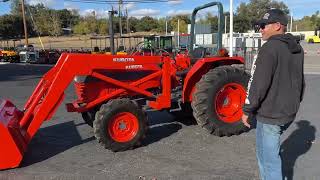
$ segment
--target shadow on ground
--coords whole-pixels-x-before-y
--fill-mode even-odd
[[[94,136],[86,139],[82,139],[76,127],[85,123],[80,124],[76,124],[72,121],[70,121],[55,125],[54,125],[40,129],[30,144],[28,150],[25,155],[21,166],[24,167],[29,166],[36,163],[41,162],[76,146],[95,140]],[[153,143],[157,142],[164,138],[168,137],[177,132],[183,127],[183,123],[177,121],[168,114],[156,112],[157,113],[149,113],[149,117],[151,117],[150,128],[148,132],[146,137],[142,143],[142,146],[146,146]],[[185,121],[189,122],[190,120]]]
[[[22,164],[23,167],[28,166],[33,164],[39,162],[43,161],[65,151],[73,147],[86,143],[95,139],[96,138],[92,137],[86,139],[82,139],[79,134],[76,128],[77,125],[72,121],[67,122],[55,125],[49,127],[41,128],[29,145],[28,150],[24,157]]]
[[[160,140],[170,136],[175,133],[179,131],[182,127],[182,125],[178,123],[174,122],[166,124],[161,124],[154,126],[150,127],[149,131],[147,134],[146,139],[143,140],[142,145],[145,146],[160,141]]]
[[[308,152],[310,149],[315,138],[316,129],[315,126],[311,125],[309,121],[305,120],[301,120],[297,122],[295,122],[297,129],[282,143],[281,148],[281,154],[283,165],[283,175],[286,180],[292,180],[294,175],[294,167],[295,163],[299,157],[300,156]]]
[[[46,72],[52,68],[52,66],[36,66],[25,64],[4,64],[0,66],[0,71],[2,76],[0,76],[0,81],[22,81],[28,79],[37,79],[42,77]],[[31,78],[30,77],[27,76],[36,76]]]
[[[164,138],[168,137],[173,134],[179,131],[184,126],[189,126],[196,125],[196,123],[195,119],[191,116],[174,116],[169,113],[163,112],[162,113],[158,112],[149,112],[147,117],[154,117],[149,119],[149,124],[150,128],[146,138],[143,142],[142,144],[145,146],[159,141]]]

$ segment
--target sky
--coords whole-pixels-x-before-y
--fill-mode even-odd
[[[196,7],[212,1],[213,0],[168,0],[169,2],[147,3],[131,3],[123,5],[123,7],[128,9],[129,16],[133,16],[138,17],[147,16],[160,17],[171,16],[179,14],[186,14],[191,13],[194,8]],[[84,0],[24,0],[29,4],[34,5],[38,3],[42,3],[46,6],[50,8],[57,9],[78,9],[81,15],[85,15],[94,11],[95,11],[98,16],[103,17],[107,17],[107,11],[111,9],[111,4],[84,3],[78,1],[86,1]],[[295,19],[300,19],[305,16],[310,16],[316,12],[320,10],[319,4],[319,0],[281,0],[288,6],[290,11]],[[0,1],[0,15],[2,15],[10,12],[10,2],[2,2]],[[230,0],[220,0],[224,7],[224,12],[229,11]],[[250,0],[233,0],[234,8],[234,12],[241,2],[247,2]],[[215,9],[208,9],[208,11],[212,11],[214,14]],[[115,4],[113,5],[116,9],[119,6]],[[102,0],[96,0],[101,2]],[[111,0],[104,0],[109,1]]]

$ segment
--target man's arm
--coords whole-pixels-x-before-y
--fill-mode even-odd
[[[261,49],[259,52],[258,57],[254,63],[253,63],[251,71],[251,77],[248,84],[247,92],[247,96],[243,110],[244,114],[247,115],[255,113],[260,106],[262,102],[265,98],[268,91],[270,87],[277,64],[277,59],[276,52],[272,49],[270,42],[263,47]]]
[[[302,89],[300,97],[300,102],[303,100],[305,91],[305,85],[306,87],[305,83],[304,70],[304,59],[303,57],[302,70]]]

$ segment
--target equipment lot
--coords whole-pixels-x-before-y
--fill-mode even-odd
[[[129,151],[114,153],[104,149],[96,142],[91,128],[83,122],[80,114],[66,112],[64,106],[60,106],[52,120],[44,123],[42,127],[30,144],[21,167],[13,170],[0,171],[0,179],[115,179],[211,179],[225,179],[236,180],[258,179],[258,169],[255,157],[255,129],[239,136],[225,137],[220,138],[209,134],[196,125],[183,121],[183,119],[177,121],[166,112],[150,112],[150,122],[151,128],[142,147]],[[320,46],[316,44],[303,44],[306,51],[305,67],[307,88],[304,100],[295,122],[284,135],[282,144],[286,174],[293,175],[296,180],[308,180],[319,179],[320,175],[319,168],[320,157],[319,156],[320,148],[318,139],[320,126],[320,113],[319,109],[320,95],[320,54],[316,54]],[[0,98],[7,98],[11,100],[21,109],[37,84],[39,79],[51,66],[46,65],[0,64]],[[69,102],[76,97],[72,86],[67,89],[65,102]]]

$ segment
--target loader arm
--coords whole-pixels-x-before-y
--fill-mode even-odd
[[[136,57],[132,56],[118,56],[100,55],[78,54],[62,54],[56,65],[45,74],[26,103],[22,111],[18,110],[9,100],[0,100],[0,153],[0,169],[4,169],[16,167],[19,165],[27,148],[27,146],[38,130],[44,121],[50,119],[64,98],[64,91],[73,80],[75,76],[92,76],[100,79],[115,85],[119,88],[117,92],[120,93],[126,90],[135,92],[155,99],[149,103],[151,107],[158,109],[165,108],[170,106],[170,66],[170,58],[157,56],[151,56],[147,57],[141,56]],[[146,70],[154,72],[150,75],[133,83],[128,85],[124,83],[98,73],[97,70]],[[156,76],[161,76],[164,82],[162,95],[156,97],[154,94],[143,89],[140,89],[135,86]],[[100,100],[102,101],[113,96],[110,96]],[[159,66],[163,64],[162,68]]]

